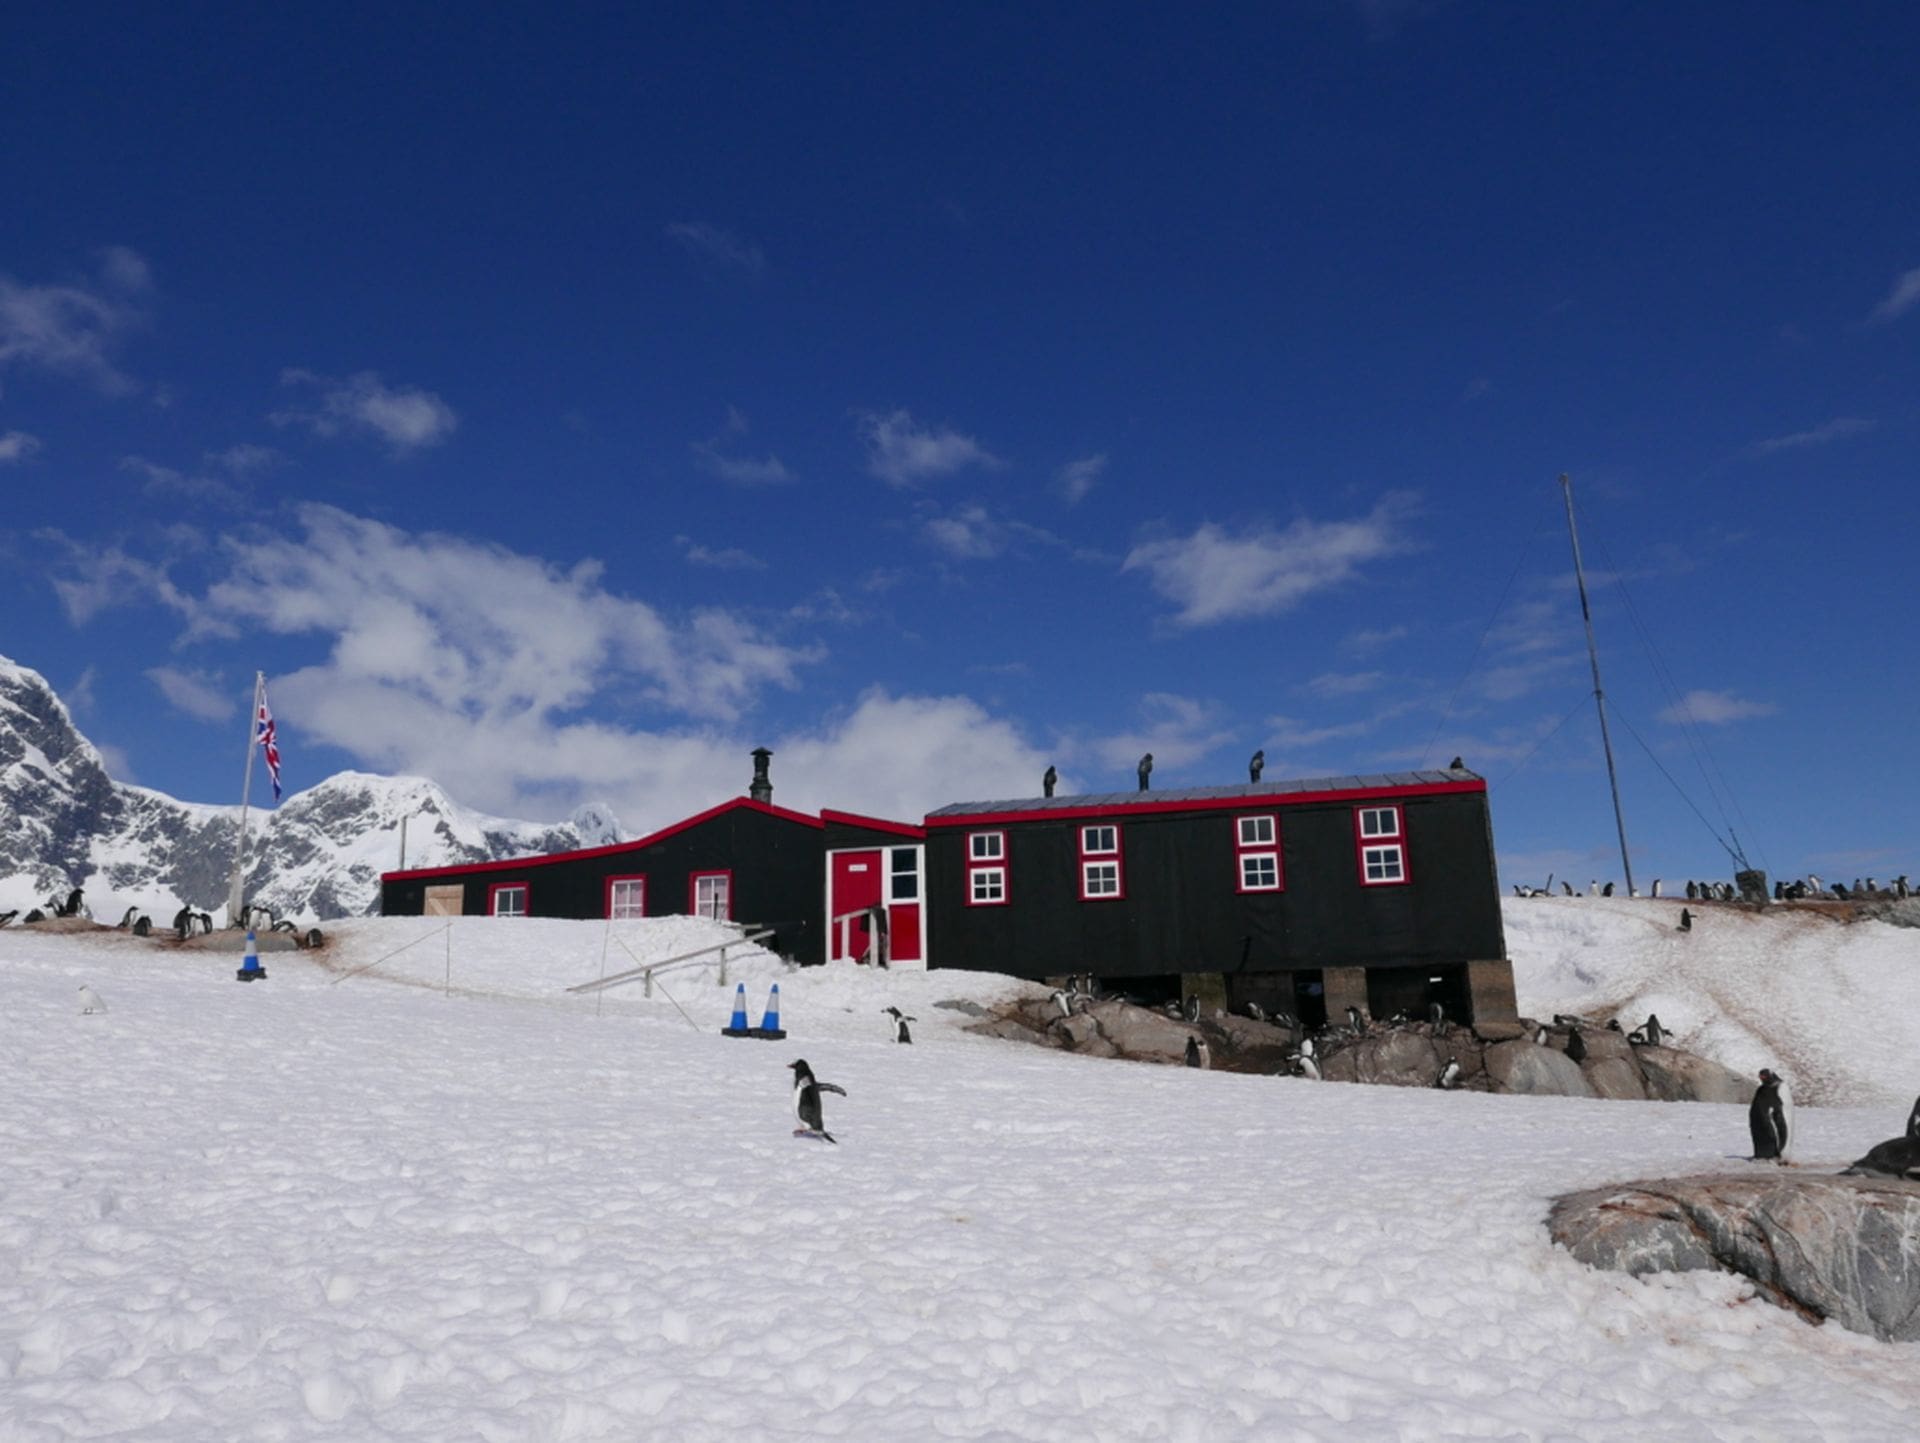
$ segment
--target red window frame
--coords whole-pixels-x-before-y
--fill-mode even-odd
[[[1276,813],[1253,813],[1234,817],[1235,869],[1235,889],[1238,894],[1254,894],[1285,891],[1285,880],[1281,857],[1279,817]],[[1274,881],[1271,885],[1248,885],[1246,870],[1246,859],[1263,856],[1272,857]],[[1243,823],[1265,821],[1270,834],[1269,841],[1246,841]]]
[[[530,885],[524,882],[489,883],[487,916],[530,916]],[[517,913],[502,914],[498,909],[498,899],[501,894],[516,891],[522,893],[522,910]]]
[[[1375,803],[1354,808],[1354,824],[1357,876],[1362,887],[1402,886],[1411,882],[1411,875],[1407,844],[1404,811],[1399,804]],[[1367,856],[1369,850],[1394,853],[1398,860],[1400,876],[1395,877],[1369,878]],[[1366,833],[1367,813],[1391,813],[1393,828],[1391,832]]]
[[[629,882],[639,882],[641,903],[638,916],[642,917],[646,916],[646,901],[647,879],[646,874],[622,874],[607,877],[604,882],[603,895],[603,916],[610,920],[614,919],[613,904],[614,890],[616,883]]]
[[[1118,823],[1111,822],[1089,822],[1077,828],[1078,864],[1078,895],[1081,902],[1100,902],[1124,900],[1125,892],[1121,829]],[[1112,892],[1090,893],[1088,887],[1089,867],[1109,865],[1113,868],[1114,888]],[[1111,846],[1089,846],[1089,833],[1112,832]]]
[[[690,873],[688,883],[688,916],[712,916],[700,910],[698,898],[699,884],[704,879],[723,878],[726,882],[726,897],[727,903],[725,916],[715,920],[733,921],[735,898],[732,869],[708,869]]]
[[[1010,870],[1008,862],[1008,837],[1004,830],[970,831],[966,833],[963,879],[963,902],[970,907],[1004,906],[1010,904]],[[1000,896],[981,898],[976,893],[976,878],[997,873]],[[995,838],[996,847],[992,855],[977,855],[975,848],[976,839]]]

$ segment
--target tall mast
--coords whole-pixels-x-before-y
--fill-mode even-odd
[[[244,772],[241,808],[238,822],[235,863],[230,882],[227,905],[228,926],[237,926],[242,924],[243,891],[246,856],[247,822],[251,775],[259,716],[264,690],[264,673],[257,670],[255,690],[247,719],[246,763]]]
[[[1598,715],[1628,896],[1635,895],[1614,760],[1611,745],[1590,609],[1575,520],[1569,475],[1562,473],[1559,478],[1564,494],[1577,581],[1594,686],[1593,692]]]

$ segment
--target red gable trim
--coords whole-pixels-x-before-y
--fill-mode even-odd
[[[382,882],[421,878],[463,876],[492,871],[515,870],[632,852],[651,846],[729,811],[745,808],[816,829],[825,827],[819,818],[745,797],[736,797],[637,840],[600,847],[444,867],[415,869],[382,873]]]
[[[830,809],[823,809],[820,815],[822,822],[870,829],[915,839],[924,839],[926,832],[925,826],[903,823]]]
[[[1227,797],[1101,805],[928,817],[927,828],[982,828],[1010,823],[1141,816],[1187,812],[1237,811],[1252,812],[1310,804],[1487,792],[1483,779],[1459,782],[1280,794],[1239,795]]]

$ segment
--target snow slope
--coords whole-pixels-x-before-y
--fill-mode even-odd
[[[1506,900],[1503,920],[1522,1013],[1544,1018],[1558,1011],[1619,1018],[1630,1029],[1654,1012],[1682,1045],[1746,1074],[1771,1065],[1792,1079],[1796,1098],[1803,1103],[1908,1105],[1920,1088],[1920,930],[1875,920],[1845,921],[1830,911],[1774,905],[1761,911],[1667,900],[1578,897]],[[1695,915],[1691,932],[1676,930],[1683,905]]]
[[[1804,1323],[1718,1275],[1639,1281],[1588,1270],[1549,1246],[1542,1219],[1552,1195],[1617,1179],[1746,1166],[1743,1110],[1364,1088],[1091,1060],[966,1034],[948,1000],[990,1001],[1024,985],[987,975],[830,968],[788,973],[766,955],[729,958],[729,978],[748,976],[754,1020],[777,977],[790,1038],[782,1044],[721,1038],[733,992],[710,973],[665,976],[659,993],[567,997],[564,986],[704,944],[712,925],[680,919],[619,924],[412,918],[349,923],[326,958],[273,952],[266,983],[237,985],[234,954],[172,952],[119,936],[0,932],[0,989],[10,1040],[0,1059],[0,1437],[30,1443],[79,1437],[325,1439],[1175,1439],[1909,1439],[1920,1410],[1920,1351]],[[1899,1127],[1905,1108],[1805,1110],[1801,1157],[1838,1166]],[[792,1138],[785,1063],[799,1055],[850,1095],[825,1099],[839,1147]],[[914,1047],[893,1046],[880,1008],[895,1001],[920,1018]],[[79,1015],[80,981],[100,991],[111,1011]]]

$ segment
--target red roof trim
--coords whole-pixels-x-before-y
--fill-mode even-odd
[[[1112,818],[1190,812],[1267,810],[1310,804],[1440,795],[1486,793],[1486,782],[1477,780],[1315,792],[1261,794],[1172,801],[1130,803],[928,817],[927,828],[980,828],[1015,822],[1073,820],[1085,818]]]
[[[822,830],[825,824],[819,818],[745,797],[736,797],[637,840],[600,847],[445,867],[386,872],[382,874],[382,882],[411,879],[471,875],[477,873],[528,868],[638,851],[730,811],[743,808]]]
[[[923,840],[927,832],[925,826],[898,822],[831,809],[823,809],[820,814],[823,823],[853,826]]]

